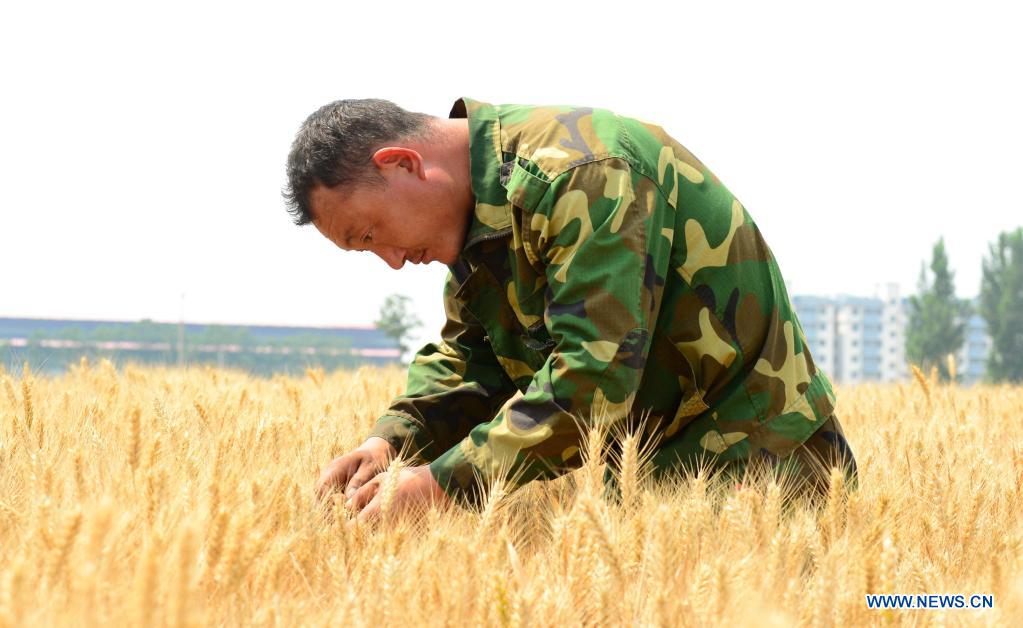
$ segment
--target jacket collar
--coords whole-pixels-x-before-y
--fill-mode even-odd
[[[471,185],[475,200],[475,207],[463,249],[463,253],[479,242],[508,229],[511,225],[511,205],[508,201],[506,190],[502,183],[503,152],[501,148],[500,122],[496,106],[467,98],[459,98],[453,105],[448,118],[468,118]]]

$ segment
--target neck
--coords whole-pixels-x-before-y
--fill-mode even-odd
[[[448,175],[451,182],[453,196],[457,202],[464,205],[467,212],[473,213],[475,204],[475,198],[472,191],[470,166],[469,127],[467,119],[437,119],[435,127],[437,134],[434,144],[439,164]]]

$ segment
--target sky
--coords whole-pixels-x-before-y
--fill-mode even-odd
[[[425,324],[417,339],[435,338],[443,321],[441,290],[447,267],[437,264],[394,271],[369,253],[341,252],[311,227],[294,227],[280,197],[288,148],[302,120],[320,105],[339,98],[387,98],[411,110],[445,117],[456,97],[467,96],[493,103],[570,104],[601,107],[658,123],[705,163],[748,209],[774,252],[792,294],[871,295],[890,282],[909,294],[938,237],[944,237],[960,297],[979,293],[981,259],[999,232],[1023,225],[1019,185],[1023,171],[1023,43],[1020,10],[1008,2],[691,2],[567,3],[520,0],[512,4],[471,2],[173,3],[52,2],[8,3],[0,15],[0,309],[0,316],[326,326],[371,325],[386,295],[407,294]]]

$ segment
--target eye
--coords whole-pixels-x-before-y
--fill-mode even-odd
[[[363,236],[362,241],[364,244],[372,242],[372,230],[370,230]]]

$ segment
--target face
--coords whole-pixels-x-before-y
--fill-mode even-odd
[[[455,263],[462,249],[472,211],[445,181],[441,173],[427,173],[424,169],[399,165],[380,169],[385,182],[380,186],[360,185],[348,190],[319,186],[313,190],[310,200],[316,228],[342,250],[371,251],[394,269],[401,269],[406,262],[418,264],[436,262],[451,265]]]

